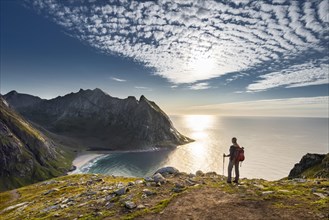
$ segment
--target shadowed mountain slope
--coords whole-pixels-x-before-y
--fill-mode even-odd
[[[66,172],[71,165],[70,158],[65,151],[58,148],[55,143],[30,124],[12,109],[8,107],[8,105],[4,99],[0,96],[0,191],[15,188],[47,179],[61,175]]]
[[[99,89],[89,90],[81,90],[76,93],[72,93],[52,99],[28,104],[23,103],[26,98],[20,102],[18,93],[15,102],[8,95],[5,95],[6,100],[24,116],[28,119],[49,131],[57,135],[75,140],[80,145],[90,149],[117,150],[144,149],[149,149],[159,147],[172,147],[193,141],[178,132],[174,127],[168,116],[153,102],[142,96],[138,100],[134,97],[130,97],[123,99],[112,97]]]

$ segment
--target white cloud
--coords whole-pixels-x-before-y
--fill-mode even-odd
[[[119,3],[109,3],[96,1],[91,4],[85,4],[84,1],[73,3],[57,0],[25,0],[32,2],[34,8],[48,14],[56,23],[64,27],[75,37],[106,53],[119,55],[133,59],[155,69],[155,74],[165,78],[174,84],[195,83],[238,71],[243,71],[268,61],[277,62],[277,58],[284,57],[288,59],[313,49],[326,51],[323,43],[328,38],[326,32],[328,28],[328,0],[310,2],[275,0],[267,4],[261,1],[253,1],[231,0],[232,4],[225,1],[177,1],[165,0],[158,2],[123,1]],[[309,83],[317,83],[318,79],[311,76]]]
[[[190,86],[189,85],[189,89],[194,90],[202,90],[211,88],[209,85],[209,83],[204,83],[204,82],[202,83],[197,83]]]
[[[329,23],[329,1],[327,0],[321,0],[323,1],[319,4],[318,5],[318,11],[320,19],[324,22]]]
[[[113,80],[119,82],[126,82],[127,80],[119,78],[113,77],[110,78]]]
[[[285,70],[279,72],[275,72],[267,74],[260,76],[261,79],[249,85],[246,89],[250,92],[255,92],[262,91],[277,87],[287,87],[285,88],[300,87],[314,85],[329,84],[329,64],[320,64],[318,67],[311,63],[306,64],[293,66]]]

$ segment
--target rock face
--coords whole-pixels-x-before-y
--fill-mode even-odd
[[[70,94],[50,100],[41,100],[41,101],[24,105],[17,105],[17,100],[19,100],[19,94],[15,96],[15,103],[10,96],[6,95],[6,100],[20,112],[23,116],[53,133],[78,141],[83,146],[94,149],[118,149],[122,150],[129,149],[143,149],[153,147],[170,147],[187,143],[192,140],[180,134],[174,127],[169,118],[154,102],[150,101],[143,96],[138,100],[134,97],[129,97],[125,99],[114,98],[99,89],[89,90],[81,90],[79,92]]]
[[[299,163],[295,164],[294,168],[290,171],[288,178],[292,178],[309,177],[309,178],[322,177],[328,178],[329,176],[329,154],[313,154],[307,153],[309,154],[304,155]]]
[[[58,149],[52,141],[35,128],[9,107],[5,100],[0,95],[0,191],[14,188],[32,183],[43,180],[63,174],[69,166],[69,161],[64,160],[64,152]]]

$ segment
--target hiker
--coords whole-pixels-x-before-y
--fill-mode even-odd
[[[237,138],[235,137],[232,138],[232,144],[234,145],[231,145],[229,150],[230,154],[226,155],[224,153],[224,157],[230,157],[228,168],[228,176],[227,183],[231,183],[232,182],[231,178],[232,178],[232,173],[233,165],[235,168],[235,180],[233,181],[234,183],[238,183],[239,179],[239,161],[237,157],[238,151],[240,148],[239,144],[237,142]]]

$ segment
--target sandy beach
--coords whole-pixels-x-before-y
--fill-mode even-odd
[[[104,155],[105,154],[95,153],[89,153],[86,152],[82,153],[76,157],[73,161],[73,165],[77,167],[77,169],[81,168],[82,166],[86,164],[90,161],[96,158]]]

